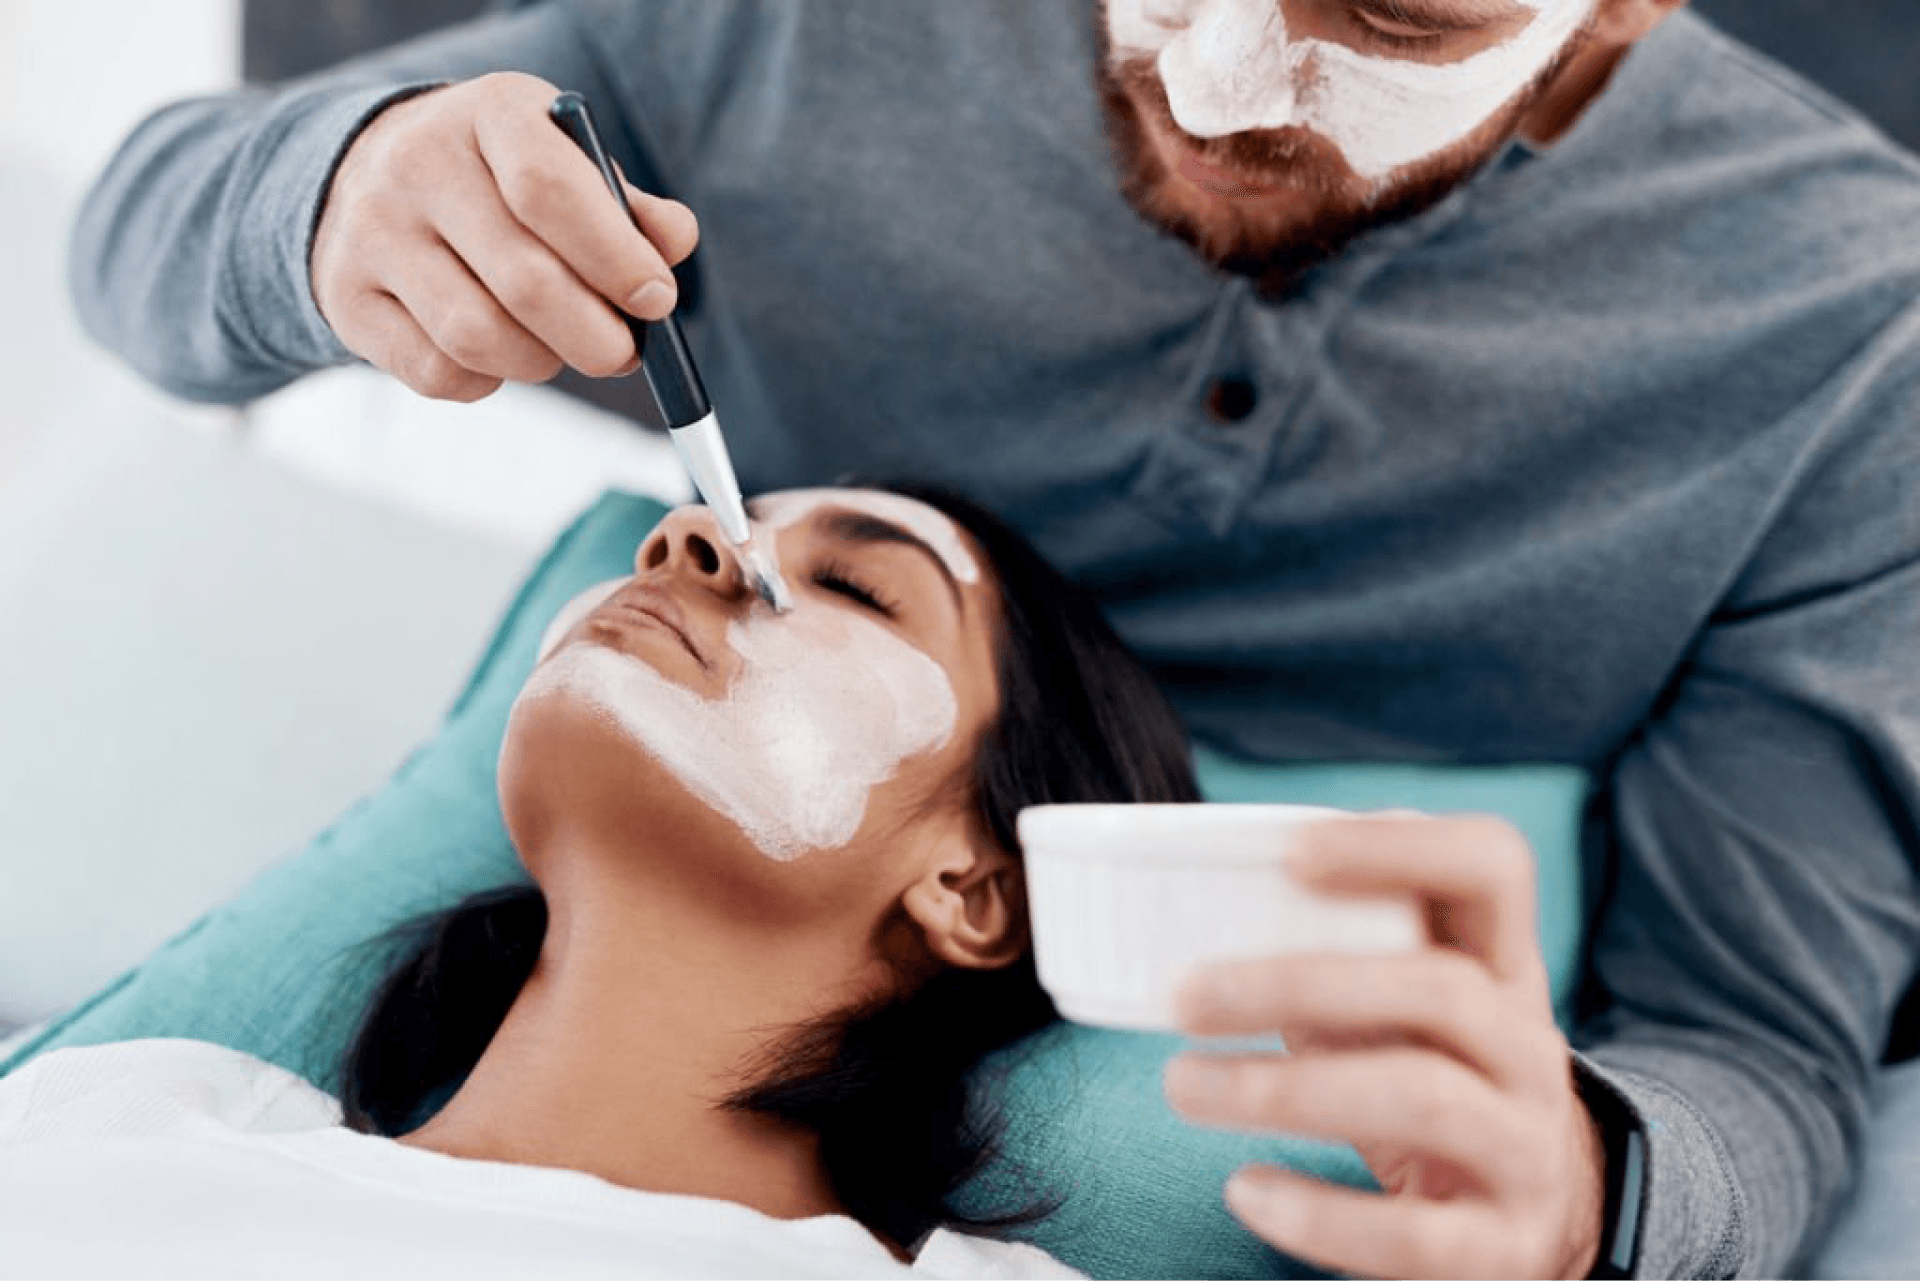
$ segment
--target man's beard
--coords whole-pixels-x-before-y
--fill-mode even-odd
[[[1298,127],[1243,132],[1210,139],[1192,137],[1179,127],[1151,56],[1134,56],[1116,65],[1103,46],[1095,77],[1125,198],[1147,222],[1186,243],[1216,268],[1253,279],[1264,297],[1285,297],[1310,270],[1334,259],[1361,235],[1428,211],[1480,170],[1503,146],[1582,42],[1577,37],[1525,88],[1465,141],[1405,167],[1377,184],[1360,178],[1330,141]],[[1278,190],[1241,197],[1212,197],[1186,184],[1158,152],[1153,134],[1193,153],[1201,163]]]

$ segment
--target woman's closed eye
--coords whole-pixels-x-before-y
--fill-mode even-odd
[[[842,560],[828,560],[818,565],[812,576],[813,583],[825,590],[839,594],[890,619],[898,616],[898,603],[869,580],[861,576]]]

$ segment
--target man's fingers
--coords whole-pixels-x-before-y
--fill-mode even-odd
[[[1481,1202],[1465,1200],[1442,1202],[1396,1197],[1328,1184],[1297,1173],[1266,1166],[1248,1166],[1237,1172],[1226,1185],[1225,1198],[1229,1210],[1248,1228],[1285,1253],[1335,1273],[1383,1278],[1530,1275],[1524,1256],[1512,1248],[1505,1225]]]
[[[650,320],[664,318],[677,302],[677,286],[661,253],[617,205],[598,169],[545,114],[546,102],[513,102],[476,115],[474,136],[478,149],[512,215],[597,293],[635,316]]]
[[[512,215],[499,192],[487,181],[474,181],[446,194],[436,207],[436,225],[441,235],[506,315],[561,360],[591,377],[609,376],[626,370],[636,356],[632,333],[618,311]],[[602,191],[603,203],[611,205],[611,198]]]
[[[697,246],[699,235],[698,221],[690,208],[677,201],[645,192],[622,180],[628,201],[646,236],[668,264],[677,266],[689,256]]]
[[[1454,1164],[1489,1191],[1509,1187],[1526,1174],[1531,1146],[1516,1119],[1530,1114],[1499,1095],[1488,1081],[1454,1060],[1425,1050],[1393,1048],[1357,1052],[1231,1057],[1188,1054],[1171,1061],[1164,1080],[1168,1100],[1186,1119],[1197,1124],[1245,1132],[1297,1135],[1416,1152]]]
[[[405,278],[395,282],[396,296],[420,329],[454,364],[478,374],[527,382],[543,382],[558,373],[563,360],[507,313],[450,248],[442,244],[418,250],[407,264]]]
[[[1439,817],[1384,815],[1345,818],[1301,828],[1287,860],[1288,872],[1313,889],[1331,893],[1408,895],[1428,902],[1434,941],[1480,958],[1502,979],[1539,978],[1540,964],[1536,918],[1537,907],[1532,853],[1524,838],[1503,820],[1482,816]]]
[[[469,399],[491,390],[501,378],[544,381],[564,363],[596,377],[628,372],[637,364],[628,316],[656,320],[671,312],[678,294],[667,260],[684,258],[699,236],[692,214],[679,204],[626,188],[632,216],[608,190],[599,172],[546,114],[559,90],[535,76],[500,72],[402,101],[383,110],[350,147],[333,178],[314,239],[310,276],[316,305],[348,346],[428,395]]]
[[[393,295],[382,292],[364,294],[358,299],[350,322],[341,331],[342,341],[373,364],[393,374],[418,394],[435,399],[468,402],[478,400],[498,389],[503,379],[473,372],[457,364],[441,350]]]
[[[1564,1063],[1564,1050],[1540,1045],[1534,1028],[1515,1026],[1511,1004],[1479,962],[1456,952],[1427,948],[1413,954],[1369,956],[1315,954],[1223,963],[1194,974],[1180,990],[1181,1030],[1199,1036],[1241,1036],[1277,1032],[1291,1044],[1351,1044],[1390,1039],[1413,1040],[1459,1059],[1505,1088],[1564,1085],[1563,1077],[1541,1081],[1540,1065]]]

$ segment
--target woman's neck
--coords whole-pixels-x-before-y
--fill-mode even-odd
[[[552,920],[536,968],[465,1084],[439,1114],[401,1142],[452,1155],[579,1170],[637,1189],[729,1199],[784,1219],[843,1212],[820,1162],[817,1137],[762,1115],[729,1109],[723,1101],[752,1082],[748,1073],[765,1071],[762,1057],[785,1030],[842,1004],[846,959],[805,940],[789,940],[772,966],[766,939],[730,939],[726,926],[664,903],[636,912],[613,890],[549,898]],[[566,902],[595,904],[587,913],[566,910]]]

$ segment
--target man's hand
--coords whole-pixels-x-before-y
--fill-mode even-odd
[[[1304,1135],[1348,1142],[1365,1158],[1385,1194],[1338,1187],[1280,1169],[1253,1165],[1236,1173],[1226,1187],[1227,1206],[1254,1232],[1286,1253],[1333,1270],[1374,1277],[1583,1277],[1597,1258],[1604,1199],[1604,1154],[1596,1127],[1574,1090],[1569,1047],[1554,1023],[1548,978],[1536,939],[1532,853],[1517,832],[1496,820],[1386,815],[1323,823],[1303,832],[1286,866],[1300,882],[1323,892],[1410,895],[1425,903],[1431,943],[1416,953],[1390,956],[1299,955],[1209,967],[1189,979],[1182,996],[1182,1024],[1193,1035],[1281,1034],[1287,1055],[1219,1057],[1188,1053],[1168,1066],[1169,1100],[1190,1121],[1223,1128]]]
[[[544,382],[566,364],[594,376],[624,372],[636,361],[634,342],[619,312],[654,321],[670,313],[678,295],[669,267],[691,254],[699,234],[687,208],[627,186],[627,198],[646,234],[639,234],[613,201],[598,170],[546,114],[559,90],[534,76],[500,72],[403,100],[382,111],[353,142],[336,170],[316,230],[311,260],[312,296],[345,346],[427,397],[474,401],[509,379]]]

